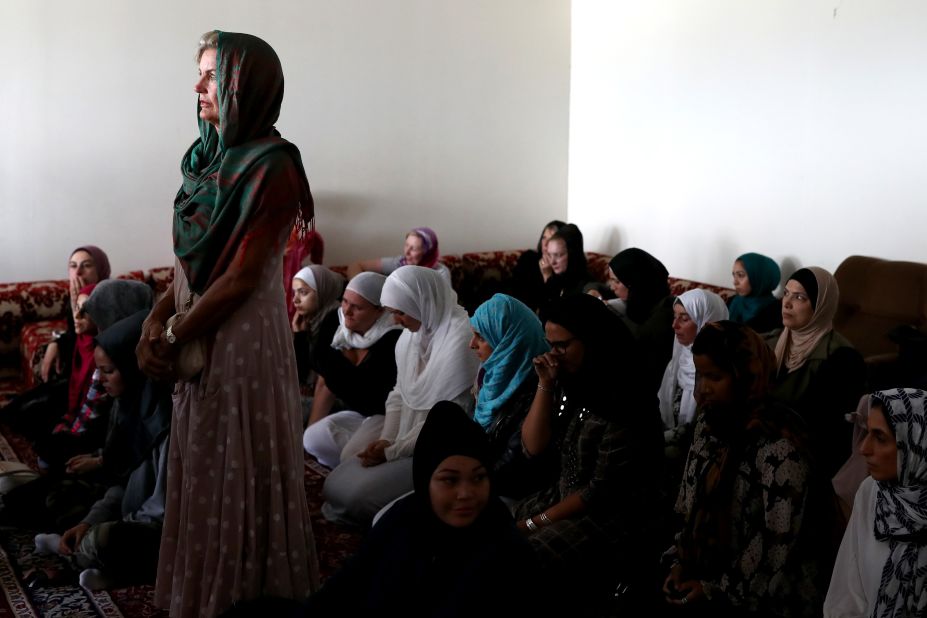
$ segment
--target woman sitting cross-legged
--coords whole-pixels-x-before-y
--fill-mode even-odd
[[[583,597],[586,611],[598,611],[619,582],[641,594],[646,586],[655,546],[663,454],[663,439],[655,394],[641,390],[634,341],[626,326],[599,300],[586,294],[565,297],[551,306],[544,333],[552,350],[533,359],[538,381],[535,397],[522,427],[523,449],[530,458],[549,451],[560,454],[560,477],[544,490],[519,502],[514,509],[518,526],[527,533],[545,570],[557,582],[565,605],[571,596]]]
[[[773,394],[800,414],[809,428],[812,446],[826,476],[832,477],[850,455],[852,426],[845,421],[845,415],[854,411],[860,398],[865,391],[866,367],[861,355],[845,338],[834,330],[833,323],[839,300],[839,290],[835,277],[820,267],[801,268],[791,275],[786,284],[782,302],[783,330],[767,334],[769,344],[774,345],[777,367]]]
[[[119,416],[133,420],[139,436],[149,444],[149,451],[125,481],[110,486],[103,497],[94,504],[79,523],[62,534],[41,534],[36,537],[36,551],[70,556],[81,571],[80,584],[92,591],[115,586],[154,582],[157,565],[166,486],[167,445],[171,415],[170,384],[157,384],[147,381],[138,368],[134,349],[141,334],[142,324],[148,313],[147,309],[118,322],[97,338],[96,355],[105,390],[114,399]]]
[[[692,350],[697,373],[696,397],[700,410],[676,506],[684,521],[672,552],[676,558],[663,586],[667,604],[675,607],[676,613],[695,616],[820,616],[823,587],[834,545],[826,532],[833,530],[835,510],[832,489],[814,467],[801,418],[789,409],[769,398],[774,358],[762,339],[751,329],[728,321],[710,323],[697,335]]]
[[[497,294],[477,308],[470,320],[473,335],[470,345],[482,363],[478,378],[478,391],[474,418],[490,436],[496,490],[501,496],[518,498],[535,491],[546,485],[557,461],[553,455],[529,461],[524,458],[521,447],[521,425],[534,399],[537,388],[537,376],[533,367],[533,358],[549,350],[544,337],[544,330],[536,315],[522,302],[504,294]]]
[[[545,590],[530,546],[517,531],[511,516],[495,494],[492,476],[492,457],[487,438],[480,426],[469,419],[460,406],[443,400],[431,409],[416,441],[412,463],[414,493],[399,500],[377,521],[357,553],[308,600],[305,616],[360,615],[376,612],[385,615],[464,617],[487,613],[503,616],[541,616],[546,611]]]
[[[441,274],[432,269],[419,266],[402,266],[389,276],[382,289],[381,302],[393,315],[396,322],[404,327],[395,347],[397,380],[385,403],[385,414],[382,420],[372,416],[370,423],[383,423],[378,438],[372,441],[357,455],[342,460],[326,479],[323,489],[323,514],[328,520],[364,526],[368,525],[377,511],[394,499],[412,490],[412,453],[420,430],[430,410],[438,401],[450,400],[471,411],[473,406],[472,388],[479,364],[468,348],[471,332],[466,311],[458,305],[456,294]]]
[[[769,257],[756,253],[746,253],[737,258],[732,268],[733,285],[737,294],[731,301],[729,307],[731,321],[746,325],[759,333],[768,332],[782,327],[782,317],[780,300],[772,294],[780,284],[781,272],[779,266]]]
[[[313,367],[317,375],[309,422],[303,437],[304,448],[324,465],[334,469],[342,460],[355,456],[380,435],[387,396],[396,384],[396,369],[395,346],[402,329],[381,304],[381,293],[386,277],[377,273],[365,272],[354,277],[345,289],[340,308],[325,319],[320,328],[319,342],[313,354]],[[341,410],[330,414],[336,403]]]
[[[864,480],[857,491],[851,517],[838,553],[824,606],[824,618],[912,617],[927,615],[927,523],[927,405],[927,393],[921,390],[900,388],[873,393],[870,398],[868,433],[858,449],[865,459],[870,476]]]

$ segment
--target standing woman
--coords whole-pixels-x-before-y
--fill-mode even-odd
[[[217,616],[236,600],[268,596],[304,599],[318,586],[318,568],[302,476],[300,405],[296,368],[281,279],[282,253],[295,220],[304,230],[313,215],[313,202],[297,147],[281,138],[274,127],[283,97],[283,75],[278,56],[266,42],[251,35],[213,31],[205,34],[198,50],[199,78],[196,82],[200,135],[182,159],[183,183],[174,201],[175,282],[146,319],[137,351],[141,368],[154,379],[171,379],[180,348],[201,339],[206,344],[206,363],[199,374],[176,385],[170,442],[167,497],[155,601],[170,610],[172,616]],[[174,312],[187,311],[181,321],[168,328],[164,325]]]
[[[850,455],[852,424],[845,422],[845,415],[854,411],[861,396],[865,391],[866,367],[860,354],[845,338],[834,330],[833,323],[839,300],[838,284],[832,274],[822,268],[810,267],[800,269],[791,275],[785,286],[781,310],[784,327],[781,332],[775,331],[767,336],[775,337],[776,375],[774,383],[774,395],[798,412],[808,425],[814,449],[827,477],[832,477]]]
[[[927,395],[921,390],[900,388],[871,394],[867,436],[860,446],[860,453],[865,459],[870,474],[859,487],[848,526],[840,546],[824,606],[824,618],[862,618],[866,617],[923,616],[927,613],[927,546],[923,543],[927,530],[927,513],[924,506],[927,494]]]
[[[782,327],[782,318],[779,300],[772,293],[780,284],[781,272],[775,261],[768,257],[757,253],[747,253],[738,257],[733,266],[732,273],[734,289],[738,293],[731,301],[729,308],[731,321],[744,324],[759,333],[765,333]]]

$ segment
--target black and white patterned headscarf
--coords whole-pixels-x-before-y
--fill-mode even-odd
[[[927,392],[915,389],[895,389],[873,393],[870,404],[881,404],[889,424],[894,428],[897,450],[898,481],[876,483],[877,490],[874,531],[876,539],[889,543],[890,553],[883,568],[878,595],[871,615],[875,618],[927,616]]]

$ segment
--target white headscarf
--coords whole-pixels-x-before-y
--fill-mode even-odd
[[[297,272],[293,279],[299,279],[305,283],[317,293],[319,306],[315,314],[310,318],[309,331],[313,336],[317,333],[322,322],[329,312],[339,306],[344,284],[344,277],[324,266],[318,265],[310,265]]]
[[[367,349],[377,342],[387,332],[402,328],[400,325],[396,324],[391,314],[384,310],[371,327],[363,334],[350,330],[345,326],[343,308],[339,307],[338,314],[340,325],[334,335],[331,346],[336,349]],[[345,291],[352,291],[376,307],[381,307],[380,295],[387,277],[379,273],[369,272],[361,272],[349,281]]]
[[[677,383],[682,392],[679,411],[678,426],[689,424],[695,416],[696,404],[694,397],[695,369],[691,348],[692,344],[684,346],[674,338],[673,356],[666,368],[658,394],[661,414],[665,428],[673,430],[677,425],[674,415],[674,401]],[[696,335],[707,323],[728,319],[728,309],[723,299],[713,292],[702,289],[692,289],[679,296],[675,302],[681,304],[690,318],[697,325]]]
[[[472,336],[468,314],[457,302],[456,294],[447,282],[436,270],[417,266],[408,265],[399,268],[389,275],[382,290],[381,305],[404,312],[422,323],[417,333],[405,330],[396,344],[397,386],[405,404],[415,410],[430,409],[437,401],[450,400],[459,395],[473,385],[479,366],[479,361],[469,349],[469,341]]]

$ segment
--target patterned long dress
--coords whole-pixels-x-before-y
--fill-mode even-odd
[[[156,591],[157,603],[170,608],[172,616],[215,616],[236,601],[265,595],[301,599],[318,587],[318,567],[304,488],[300,401],[292,342],[280,276],[285,234],[278,244],[280,250],[266,257],[260,287],[235,311],[228,316],[215,335],[203,373],[193,382],[179,382],[175,391],[165,518]],[[176,263],[174,289],[177,306],[182,307],[189,290],[180,262]]]

